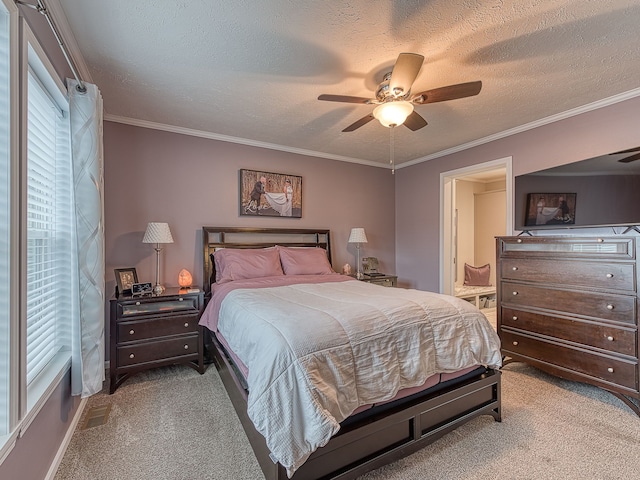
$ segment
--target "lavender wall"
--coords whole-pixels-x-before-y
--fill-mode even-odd
[[[201,226],[234,226],[302,228],[326,228],[331,230],[334,269],[339,270],[344,263],[355,264],[356,249],[347,243],[351,227],[364,227],[369,241],[362,249],[362,255],[379,257],[381,271],[393,273],[395,269],[394,177],[388,169],[335,161],[132,126],[113,122],[104,122],[105,172],[105,214],[106,286],[109,297],[115,288],[114,268],[136,267],[139,281],[153,281],[155,277],[155,253],[152,246],[141,242],[148,221],[169,222],[175,243],[166,245],[161,255],[161,281],[165,286],[177,285],[178,272],[184,267],[192,273],[196,285],[202,286]],[[239,216],[239,172],[242,168],[303,176],[303,218],[251,217]]]
[[[36,480],[45,478],[66,433],[74,417],[80,401],[78,397],[71,397],[71,376],[69,370],[59,385],[28,428],[22,437],[18,438],[15,446],[8,456],[0,466],[0,479],[31,479]]]
[[[426,290],[439,291],[439,251],[440,173],[511,156],[514,176],[633,147],[640,145],[640,133],[637,128],[640,123],[640,98],[636,98],[573,117],[454,154],[405,168],[396,171],[396,272],[404,285]]]

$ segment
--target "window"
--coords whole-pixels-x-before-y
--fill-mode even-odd
[[[65,374],[70,363],[71,323],[77,316],[77,265],[73,224],[74,218],[69,117],[65,89],[32,32],[20,16],[13,0],[0,0],[0,459],[4,458],[37,414]],[[28,65],[21,65],[20,44],[27,50]],[[19,141],[24,126],[24,142]],[[26,92],[26,98],[18,98],[21,92]],[[20,238],[25,230],[27,238]]]
[[[29,409],[43,392],[41,388],[34,390],[32,386],[39,376],[46,372],[45,386],[52,381],[47,368],[56,359],[68,360],[70,353],[70,319],[75,313],[73,307],[74,276],[72,176],[70,150],[68,104],[59,98],[59,92],[52,91],[50,85],[53,80],[37,63],[34,52],[30,49],[27,96],[27,281],[26,310],[27,322],[26,339],[27,347],[26,370],[27,394]]]

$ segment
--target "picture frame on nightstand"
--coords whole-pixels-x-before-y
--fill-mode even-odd
[[[116,280],[117,290],[122,294],[131,294],[132,290],[132,285],[138,283],[138,279],[136,270],[133,266],[128,268],[114,269]]]

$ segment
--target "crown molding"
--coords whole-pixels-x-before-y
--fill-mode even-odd
[[[306,156],[316,157],[345,162],[381,168],[390,168],[377,162],[355,158],[302,149],[249,139],[219,134],[153,122],[108,114],[105,113],[104,120],[118,123],[181,134],[249,146],[274,150]]]

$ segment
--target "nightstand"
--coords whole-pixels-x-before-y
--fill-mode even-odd
[[[397,287],[397,276],[393,275],[386,275],[371,276],[364,274],[363,278],[359,280],[370,283],[384,286],[389,287]]]
[[[178,288],[167,288],[162,294],[141,296],[121,295],[110,299],[110,391],[111,395],[130,375],[152,368],[174,364],[187,364],[202,374],[205,370],[204,361],[203,331],[198,322],[203,309],[203,292],[184,293]]]

